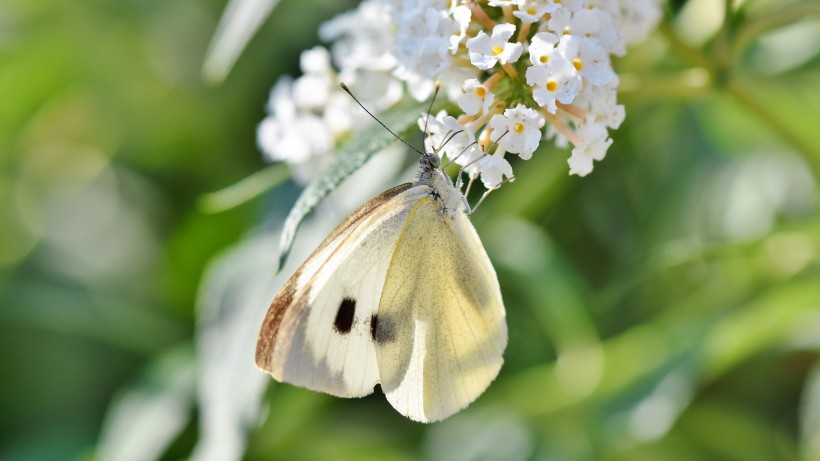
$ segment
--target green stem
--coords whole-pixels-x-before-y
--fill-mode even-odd
[[[658,30],[667,41],[673,51],[686,62],[691,66],[696,67],[700,67],[705,69],[712,73],[714,72],[714,63],[698,49],[689,45],[682,40],[669,22],[663,21],[659,26]]]
[[[725,87],[727,93],[733,97],[736,101],[770,128],[785,141],[789,144],[806,160],[816,177],[820,178],[820,155],[816,152],[802,139],[785,124],[762,102],[752,96],[750,92],[746,91],[743,85],[736,80],[728,81]]]
[[[763,102],[755,98],[750,91],[746,91],[745,87],[742,83],[742,76],[726,67],[731,62],[723,60],[718,46],[715,54],[709,55],[705,54],[700,50],[683,42],[668,22],[663,22],[660,27],[660,31],[667,39],[672,49],[687,62],[692,66],[701,67],[711,74],[712,78],[710,82],[714,85],[725,90],[734,100],[771,129],[793,148],[807,161],[816,177],[820,177],[820,156],[802,139],[775,115],[769,109]],[[728,38],[726,34],[730,33],[728,22],[731,11],[727,0],[727,18],[721,31],[721,36]]]
[[[733,56],[739,56],[748,46],[752,41],[770,30],[786,25],[797,22],[803,19],[814,16],[820,16],[820,2],[810,1],[787,6],[757,18],[744,24],[739,30],[733,44]]]

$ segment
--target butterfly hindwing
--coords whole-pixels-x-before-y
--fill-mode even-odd
[[[257,347],[257,365],[278,380],[343,397],[356,397],[370,394],[379,379],[370,323],[377,310],[385,275],[394,247],[409,210],[430,189],[425,186],[411,188],[409,183],[389,190],[373,199],[356,211],[332,233],[291,278],[274,299],[265,318]]]
[[[427,197],[417,202],[409,213],[392,257],[380,300],[376,326],[371,333],[375,343],[382,388],[391,404],[401,413],[414,420],[426,422],[441,420],[465,407],[479,396],[496,376],[503,362],[502,354],[507,340],[504,308],[495,272],[473,227],[464,213],[445,214],[440,201]]]

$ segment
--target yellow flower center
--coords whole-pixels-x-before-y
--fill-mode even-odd
[[[551,80],[547,82],[545,86],[547,90],[551,92],[555,92],[558,88],[558,83],[553,80]]]
[[[534,8],[529,8],[526,10],[527,14],[532,15],[536,15],[534,14],[538,11]]]
[[[496,56],[500,54],[504,51],[504,48],[501,46],[496,46],[492,48],[492,54]]]
[[[579,58],[575,58],[573,61],[573,65],[576,69],[577,71],[581,71],[583,68],[584,67],[582,62]]]
[[[519,122],[515,122],[512,127],[513,131],[520,134],[520,133],[524,131],[525,128],[523,124]]]
[[[487,92],[486,91],[484,87],[477,87],[475,91],[476,95],[480,97],[480,98],[484,98],[485,97]]]
[[[539,60],[541,64],[546,64],[549,60],[549,56],[545,55],[543,55],[539,57]]]

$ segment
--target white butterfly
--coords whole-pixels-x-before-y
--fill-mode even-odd
[[[392,188],[370,200],[338,226],[295,273],[274,298],[263,323],[257,345],[256,365],[277,380],[342,397],[360,397],[370,394],[379,382],[389,402],[398,412],[415,421],[430,422],[444,419],[467,406],[486,390],[500,370],[507,341],[505,313],[497,277],[478,236],[468,218],[469,205],[440,167],[438,155],[424,154],[416,181]]]

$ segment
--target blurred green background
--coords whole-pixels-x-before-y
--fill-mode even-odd
[[[497,269],[507,308],[510,342],[500,377],[474,405],[441,424],[419,425],[396,414],[379,393],[359,401],[338,399],[283,385],[272,385],[240,432],[249,436],[246,459],[647,460],[819,460],[820,454],[820,210],[817,205],[820,164],[820,7],[816,1],[749,0],[723,20],[723,3],[712,0],[667,3],[664,22],[648,41],[617,62],[628,116],[607,156],[587,179],[567,176],[566,152],[545,145],[528,163],[513,163],[519,178],[493,195],[472,218]],[[289,183],[232,210],[208,215],[197,205],[204,194],[233,184],[265,167],[254,140],[270,87],[281,74],[297,74],[299,52],[318,43],[317,25],[357,2],[282,0],[221,85],[206,85],[201,78],[202,62],[225,3],[221,0],[133,1],[3,0],[0,4],[0,460],[126,459],[109,454],[137,439],[129,459],[187,459],[203,436],[201,390],[210,381],[202,374],[196,305],[209,293],[202,276],[208,263],[240,242],[277,228],[298,190]],[[260,275],[274,280],[275,251],[256,255],[269,263]]]

